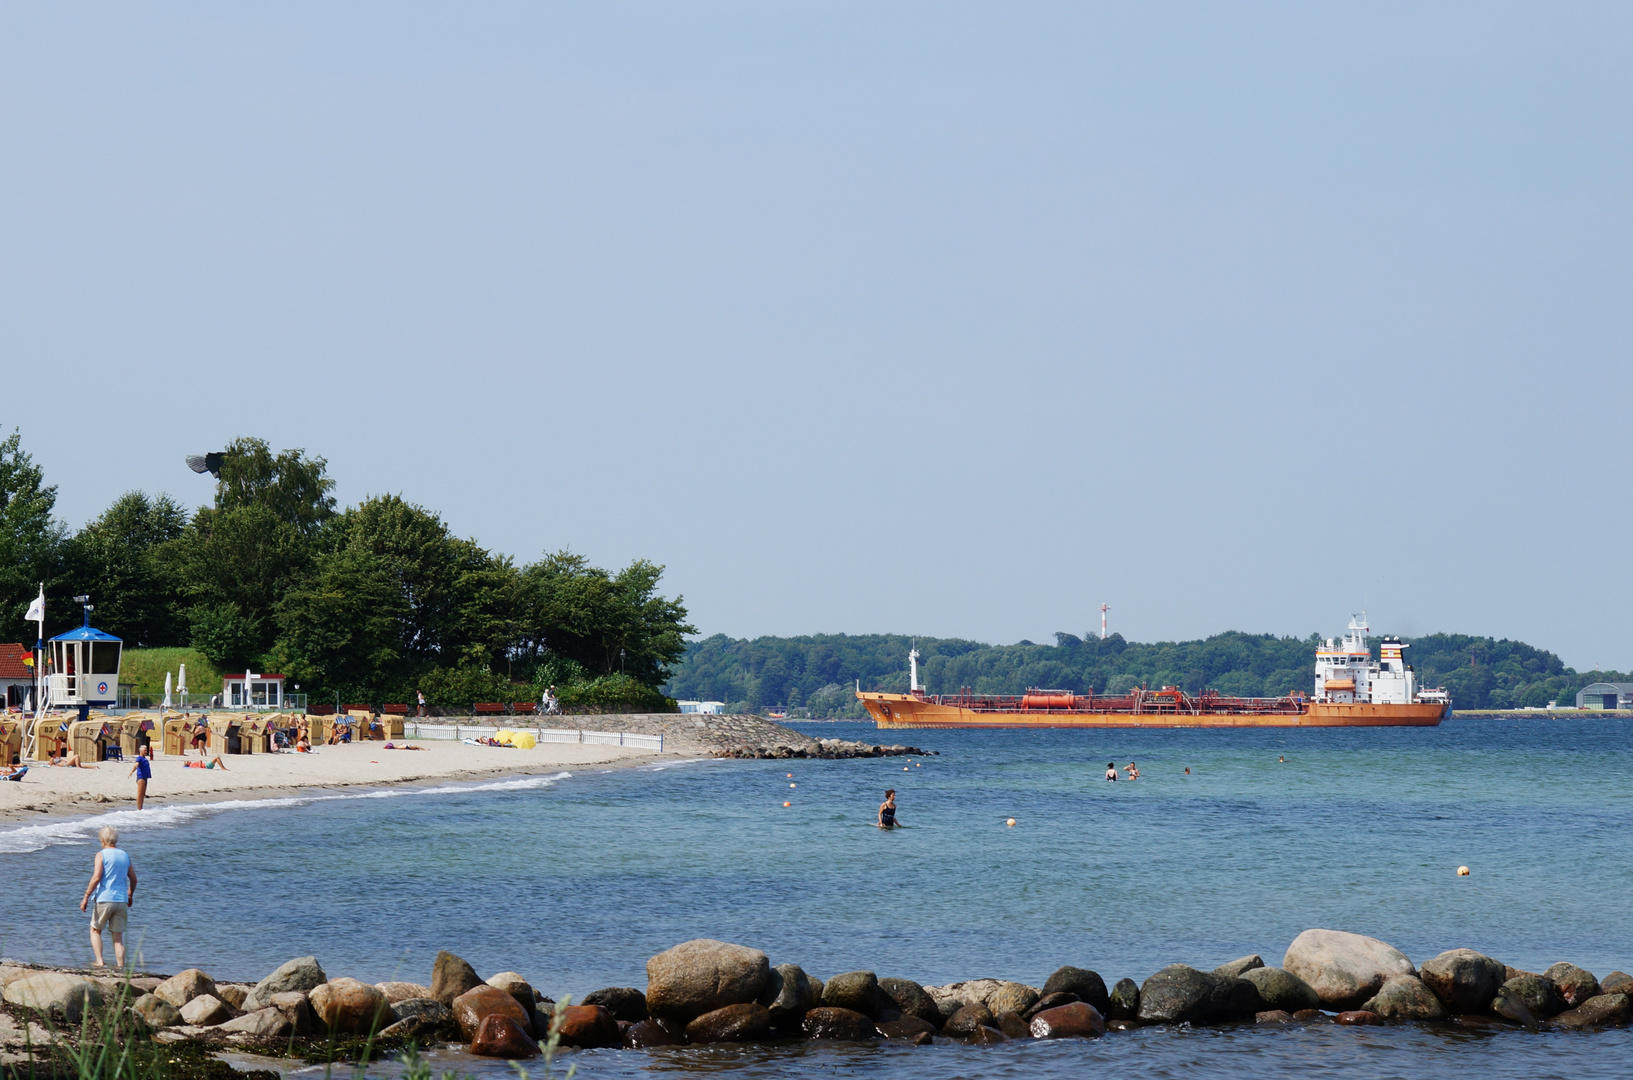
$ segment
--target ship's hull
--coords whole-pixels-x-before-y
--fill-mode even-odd
[[[864,692],[857,694],[879,728],[1153,728],[1196,727],[1213,728],[1438,726],[1450,706],[1443,704],[1346,704],[1306,702],[1297,711],[1267,712],[1152,711],[1148,712],[1085,711],[966,708],[958,705],[937,703],[909,695]]]

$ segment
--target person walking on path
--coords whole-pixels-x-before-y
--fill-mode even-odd
[[[417,690],[418,717],[425,718],[426,700],[423,690]]]
[[[117,847],[118,831],[111,826],[103,826],[98,833],[102,848],[95,857],[90,879],[79,908],[83,913],[94,897],[95,905],[90,925],[90,936],[96,967],[105,967],[101,932],[106,929],[110,932],[114,946],[116,965],[123,970],[125,963],[124,934],[126,930],[128,909],[134,898],[137,876],[129,855]]]
[[[151,776],[151,762],[148,756],[148,746],[138,747],[137,757],[130,773],[136,776],[136,801],[138,810],[143,809],[148,782]]]

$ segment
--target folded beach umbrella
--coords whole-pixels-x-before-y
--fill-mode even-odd
[[[165,676],[163,701],[162,706],[163,709],[168,709],[172,707],[172,683],[171,674],[167,671]]]

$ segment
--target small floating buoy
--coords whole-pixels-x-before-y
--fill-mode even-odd
[[[903,771],[909,771],[908,767],[903,766]]]
[[[1008,818],[1006,824],[1007,826],[1012,827],[1016,825],[1016,819],[1012,818]]]
[[[790,788],[794,788],[797,787],[797,783],[790,783]]]
[[[1470,869],[1466,866],[1459,866],[1457,870],[1457,876],[1470,876]]]
[[[786,800],[783,804],[784,808],[791,807],[791,802],[787,801]]]
[[[795,778],[793,773],[789,773],[787,778],[791,780]]]

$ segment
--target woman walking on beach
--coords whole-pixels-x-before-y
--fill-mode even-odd
[[[121,970],[125,964],[125,949],[123,939],[127,923],[128,906],[133,902],[137,876],[129,855],[117,847],[118,831],[111,826],[104,826],[98,831],[102,849],[95,857],[90,880],[80,905],[80,911],[85,912],[94,895],[96,903],[90,926],[90,935],[96,967],[105,967],[101,934],[104,927],[110,932],[114,945],[116,964]]]

